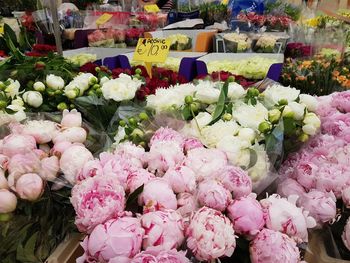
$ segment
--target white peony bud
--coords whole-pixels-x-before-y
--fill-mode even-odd
[[[48,87],[54,90],[62,89],[63,88],[65,84],[63,78],[59,77],[52,74],[46,76],[46,83]]]
[[[43,98],[40,92],[34,91],[28,91],[24,93],[23,96],[22,95],[24,101],[29,105],[35,108],[37,108],[41,106],[43,102]]]
[[[321,122],[317,115],[313,113],[307,113],[303,121],[304,125],[303,125],[302,129],[306,134],[311,135],[315,135],[318,129],[320,128]]]
[[[314,112],[316,111],[318,107],[318,103],[317,99],[313,96],[305,94],[301,94],[299,97],[300,99],[300,103],[306,106],[306,108],[310,111]]]
[[[105,76],[101,78],[100,81],[100,85],[102,86],[105,82],[109,81],[109,78]]]
[[[305,110],[305,106],[296,102],[291,102],[287,105],[292,109],[294,115],[295,116],[293,116],[295,120],[302,120],[304,116]]]
[[[35,82],[33,85],[34,90],[35,90],[39,92],[43,92],[45,89],[46,88],[43,82],[37,81],[39,82]]]

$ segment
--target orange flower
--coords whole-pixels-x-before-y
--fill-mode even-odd
[[[310,67],[312,62],[310,61],[303,61],[302,64],[302,66],[306,68]]]
[[[343,82],[347,80],[345,76],[341,75],[342,76],[338,76],[337,78],[339,82]]]
[[[297,76],[296,78],[297,80],[304,81],[306,78],[307,77],[301,76]]]

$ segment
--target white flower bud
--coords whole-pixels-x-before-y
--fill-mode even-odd
[[[37,108],[41,106],[43,102],[43,98],[40,92],[34,91],[28,91],[24,93],[23,96],[22,95],[24,101],[29,105],[35,108]]]
[[[45,89],[46,88],[43,82],[37,81],[39,82],[35,82],[33,85],[34,90],[35,90],[39,92],[43,92]]]

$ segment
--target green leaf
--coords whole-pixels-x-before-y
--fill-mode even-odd
[[[258,156],[255,150],[251,149],[249,149],[250,151],[250,161],[248,166],[247,169],[251,168],[251,167],[255,166],[256,162],[257,164]]]
[[[214,123],[220,118],[224,111],[225,107],[226,97],[227,99],[228,87],[229,83],[230,82],[226,81],[221,89],[218,102],[214,111],[213,115],[212,119],[213,117],[212,123],[211,121],[210,125]]]
[[[130,194],[126,202],[126,209],[127,211],[131,211],[133,207],[136,203],[137,206],[137,200],[139,196],[143,191],[144,187],[144,184],[141,185],[141,186],[137,188],[134,192]]]
[[[5,23],[4,26],[4,34],[5,38],[7,37],[11,40],[14,45],[18,46],[18,44],[16,34],[9,25]]]
[[[292,118],[283,118],[284,127],[284,131],[287,136],[291,136],[295,135],[296,131],[296,123],[294,119]]]

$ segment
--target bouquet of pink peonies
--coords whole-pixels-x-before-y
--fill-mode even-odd
[[[114,151],[101,153],[98,159],[89,160],[75,176],[76,183],[72,190],[71,202],[76,212],[75,222],[79,230],[87,235],[82,244],[85,252],[76,262],[146,262],[172,262],[211,261],[232,257],[233,261],[237,257],[236,246],[244,240],[250,244],[250,258],[253,263],[264,262],[276,262],[282,259],[287,262],[300,262],[300,255],[296,244],[308,241],[307,229],[316,226],[315,220],[304,210],[296,206],[294,201],[273,195],[259,202],[252,192],[252,181],[246,172],[240,168],[229,164],[227,154],[222,150],[205,148],[199,140],[185,136],[169,128],[159,128],[150,139],[148,151],[129,142],[119,143]],[[271,245],[275,247],[274,252],[265,248]],[[244,252],[249,255],[249,250],[247,246]]]

